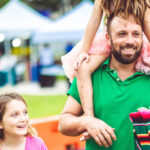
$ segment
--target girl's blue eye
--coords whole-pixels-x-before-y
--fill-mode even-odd
[[[28,114],[28,111],[24,111],[24,114]]]
[[[15,117],[19,114],[15,113],[11,115],[13,116],[11,117]]]

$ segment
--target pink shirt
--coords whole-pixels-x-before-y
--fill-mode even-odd
[[[26,140],[25,150],[48,150],[42,139],[38,137],[34,137],[28,136],[27,135]]]
[[[26,138],[25,150],[48,150],[42,139],[38,137],[34,137],[28,136]]]

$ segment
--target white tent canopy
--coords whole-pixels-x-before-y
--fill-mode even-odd
[[[13,36],[20,35],[26,33],[30,33],[30,34],[36,31],[37,31],[42,28],[46,28],[50,26],[51,24],[51,22],[49,18],[43,16],[34,10],[18,0],[10,0],[0,11],[0,33],[4,33],[8,36]]]
[[[65,40],[63,41],[72,40],[80,40],[83,35],[87,24],[92,12],[93,7],[93,3],[92,2],[88,0],[85,0],[82,2],[71,10],[71,11],[67,13],[55,22],[54,22],[52,26],[49,27],[39,31],[39,33],[35,34],[35,36],[33,39],[34,42],[43,42],[56,41],[60,41]]]

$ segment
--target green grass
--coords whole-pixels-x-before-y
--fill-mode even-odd
[[[30,118],[39,118],[55,115],[57,115],[61,113],[65,104],[66,100],[67,100],[67,96],[66,95],[62,95],[46,96],[40,96],[26,95],[22,95],[24,98],[28,106],[28,110]]]

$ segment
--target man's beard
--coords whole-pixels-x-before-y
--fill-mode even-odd
[[[143,43],[142,43],[140,48],[139,48],[133,44],[126,44],[119,47],[119,51],[117,51],[114,47],[113,41],[111,39],[111,52],[114,57],[120,62],[123,64],[130,64],[134,62],[135,60],[136,62],[136,60],[140,54],[143,46]],[[135,53],[132,55],[124,55],[122,52],[123,49],[127,49],[125,48],[130,49],[134,49]]]

